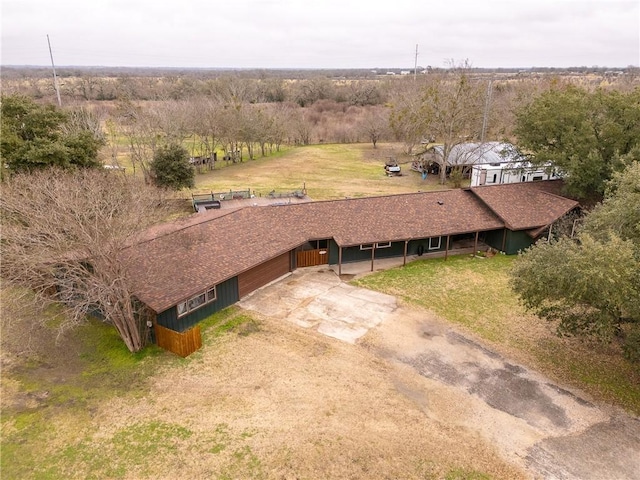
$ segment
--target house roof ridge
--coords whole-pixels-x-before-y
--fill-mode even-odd
[[[190,228],[199,226],[239,212],[247,208],[256,208],[254,207],[238,207],[231,209],[227,212],[206,218],[195,217],[200,221],[195,221],[181,227],[158,233],[150,238],[144,238],[139,241],[133,241],[131,245],[128,245],[125,249],[151,242],[158,239],[184,231]],[[183,217],[173,220],[172,222],[164,223],[150,227],[148,230],[150,230],[157,226],[168,225],[182,221],[188,222],[196,215],[202,215],[196,213],[189,217]]]
[[[493,208],[487,200],[480,197],[474,190],[479,187],[469,187],[468,190],[473,193],[473,195],[504,223],[505,226],[511,230],[513,230],[513,225],[509,222]],[[489,187],[501,186],[499,185],[484,185],[480,187],[486,186]]]
[[[385,194],[357,197],[349,197],[329,199],[312,201],[312,202],[278,205],[270,205],[281,207],[296,206],[320,204],[323,204],[335,202],[356,201],[360,201],[383,198],[408,196],[413,195],[421,195],[425,194],[449,192],[464,189],[448,188],[443,189],[411,192],[405,192],[390,194]]]

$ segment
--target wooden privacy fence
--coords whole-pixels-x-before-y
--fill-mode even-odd
[[[201,348],[202,344],[202,340],[200,326],[198,325],[184,332],[178,332],[161,326],[156,324],[155,329],[156,341],[159,346],[176,354],[182,357],[186,357]]]
[[[329,263],[329,257],[327,249],[318,249],[314,250],[310,250],[300,251],[296,252],[296,265],[298,268],[303,267],[313,266],[327,264]]]

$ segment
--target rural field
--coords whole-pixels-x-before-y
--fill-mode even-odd
[[[400,144],[378,144],[376,149],[370,144],[336,144],[318,145],[290,148],[271,157],[260,158],[222,168],[196,176],[196,191],[223,191],[231,189],[251,189],[264,196],[273,190],[280,192],[299,190],[305,185],[309,196],[314,200],[321,200],[415,192],[441,188],[436,177],[432,176],[423,181],[419,173],[410,170],[412,157],[402,153]],[[388,177],[384,171],[385,160],[389,157],[396,158],[402,169],[402,175]]]
[[[41,322],[16,291],[2,288],[2,303],[2,421],[1,466],[3,479],[174,479],[179,478],[256,479],[381,478],[474,480],[532,478],[521,459],[514,458],[468,423],[475,415],[451,390],[392,361],[381,352],[380,334],[373,330],[354,345],[342,342],[278,319],[233,306],[203,321],[203,348],[185,360],[153,346],[131,355],[110,326],[93,322],[57,338],[53,329],[58,321],[54,310]],[[514,257],[498,256],[480,259],[464,256],[413,262],[407,266],[354,279],[353,284],[394,295],[410,317],[427,318],[471,337],[501,355],[537,371],[608,410],[640,415],[640,373],[620,356],[615,347],[557,338],[550,326],[523,311],[508,285],[508,272]],[[395,155],[400,162],[408,161],[394,144],[385,144],[374,150],[370,144],[352,145],[322,145],[290,149],[270,157],[228,166],[196,177],[196,192],[251,188],[264,196],[270,191],[298,190],[305,184],[310,197],[315,200],[419,191],[440,188],[433,177],[424,181],[404,163],[402,177],[386,177],[383,172],[385,157]],[[416,402],[415,392],[427,392],[427,402]]]

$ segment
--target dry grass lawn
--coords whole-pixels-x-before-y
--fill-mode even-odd
[[[442,188],[433,175],[422,181],[421,175],[410,170],[412,157],[402,153],[400,144],[379,144],[375,150],[371,144],[329,144],[291,148],[268,157],[226,166],[221,162],[222,168],[196,175],[196,191],[214,191],[219,192],[251,188],[261,195],[266,195],[273,190],[280,192],[300,190],[305,184],[309,195],[313,200],[319,200],[415,192]],[[384,166],[387,157],[395,157],[401,165],[403,176],[385,176]]]
[[[268,318],[251,319],[233,307],[207,323],[204,348],[184,361],[164,351],[125,367],[126,356],[112,358],[118,344],[112,344],[101,368],[102,350],[92,357],[96,336],[84,343],[71,338],[58,347],[45,346],[45,356],[26,365],[11,355],[15,348],[3,348],[3,361],[12,367],[2,380],[3,436],[2,460],[3,478],[73,478],[174,479],[179,478],[256,479],[363,479],[374,478],[447,479],[526,478],[523,473],[500,456],[495,448],[471,430],[443,420],[460,411],[446,387],[416,376],[414,372],[385,361],[364,346],[351,345]],[[407,391],[425,391],[424,382],[430,382],[428,405],[413,400]]]

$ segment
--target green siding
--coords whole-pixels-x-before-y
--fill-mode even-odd
[[[440,248],[429,250],[429,238],[409,241],[407,247],[407,255],[417,255],[421,245],[424,254],[446,250],[446,236],[442,236],[440,244]],[[366,261],[371,259],[371,250],[360,250],[359,246],[345,247],[342,250],[342,263],[362,261]],[[391,247],[387,248],[377,248],[375,251],[375,259],[395,257],[400,257],[404,256],[405,241],[392,242]],[[339,263],[339,246],[331,239],[329,251],[329,263],[334,265]]]
[[[512,231],[507,229],[504,247],[504,252],[507,254],[512,255],[532,245],[535,241],[523,231]],[[503,241],[504,229],[487,232],[485,234],[485,243],[499,251],[503,251]]]
[[[339,263],[339,248],[336,242],[332,239],[330,239],[328,243],[329,253],[329,264],[334,265]]]
[[[484,237],[484,242],[491,247],[499,251],[502,251],[502,246],[504,231],[504,229],[496,230],[485,232]]]
[[[190,328],[212,314],[229,306],[239,301],[238,284],[237,277],[234,277],[216,286],[216,301],[205,305],[189,314],[182,317],[177,317],[177,308],[174,306],[158,314],[156,321],[160,325],[178,332],[182,332]]]
[[[409,255],[417,255],[422,249],[422,254],[426,254],[445,250],[446,246],[447,236],[442,236],[440,242],[440,248],[436,249],[429,249],[429,245],[430,241],[429,238],[413,240],[409,241],[407,253]]]
[[[355,246],[351,247],[346,247],[342,249],[342,262],[345,263],[370,260],[372,255],[372,250],[361,250],[359,246]],[[391,247],[383,248],[375,248],[375,259],[403,256],[404,250],[404,242],[396,242],[391,244]],[[336,263],[338,263],[336,258]]]
[[[505,249],[505,253],[510,255],[518,253],[518,251],[523,250],[527,248],[533,244],[536,241],[533,239],[523,231],[513,231],[507,230],[507,237]]]

